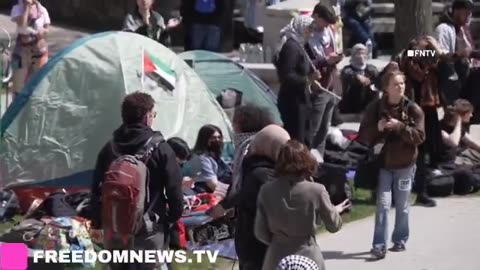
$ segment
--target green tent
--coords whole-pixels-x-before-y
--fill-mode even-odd
[[[251,72],[229,58],[220,54],[204,51],[190,51],[179,54],[179,56],[188,63],[206,84],[214,96],[218,96],[224,89],[232,88],[243,92],[243,102],[253,103],[261,106],[268,107],[274,116],[276,121],[280,124],[282,123],[276,104],[277,97],[273,91],[262,81]]]
[[[55,55],[30,81],[7,110],[2,118],[0,131],[3,136],[0,153],[2,178],[3,184],[20,179],[40,180],[67,179],[74,174],[78,178],[74,181],[82,181],[81,186],[87,185],[99,150],[111,137],[113,132],[121,123],[120,109],[123,98],[128,94],[138,90],[146,91],[153,96],[156,102],[155,109],[157,113],[153,128],[162,132],[165,137],[179,136],[185,140],[193,148],[199,129],[206,124],[213,124],[219,126],[224,134],[227,144],[232,141],[231,123],[223,110],[209,91],[204,83],[188,65],[173,52],[155,41],[136,34],[123,32],[106,32],[87,37],[76,42]]]

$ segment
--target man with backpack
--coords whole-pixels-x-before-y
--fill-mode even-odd
[[[154,108],[155,100],[147,93],[135,92],[125,97],[121,109],[123,124],[113,133],[113,137],[102,149],[98,155],[92,187],[92,208],[97,215],[92,218],[92,226],[97,229],[103,229],[104,235],[104,248],[111,250],[159,250],[164,249],[169,225],[177,222],[183,211],[182,174],[174,152],[163,138],[160,132],[153,131],[151,127],[156,114]],[[110,269],[131,269],[131,265],[112,265]],[[135,265],[135,270],[145,266],[151,270],[153,266]]]

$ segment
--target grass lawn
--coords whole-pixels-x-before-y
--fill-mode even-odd
[[[344,222],[345,223],[361,219],[367,217],[371,216],[375,211],[375,207],[370,201],[370,192],[366,190],[356,189],[354,194],[354,198],[352,201],[354,206],[351,211],[342,215]],[[229,270],[234,269],[234,262],[230,260],[219,258],[215,264],[211,265],[207,262],[187,264],[177,265],[179,264],[174,264],[174,270],[212,270],[216,269],[221,270]],[[5,223],[0,225],[0,233],[2,233],[13,226],[14,222],[21,220],[21,216],[16,216],[13,222]],[[65,269],[84,269],[81,267],[68,267]],[[97,265],[96,269],[100,270],[102,266]],[[238,267],[238,263],[239,262],[235,263],[236,268]]]

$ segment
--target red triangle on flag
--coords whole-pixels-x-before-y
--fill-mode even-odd
[[[144,52],[143,54],[144,60],[144,73],[151,73],[155,71],[156,70],[156,66],[153,63],[153,62],[147,53]]]

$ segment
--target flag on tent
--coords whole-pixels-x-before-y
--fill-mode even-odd
[[[162,85],[172,92],[175,88],[176,80],[176,75],[175,71],[170,68],[169,66],[153,55],[144,50],[143,53],[143,84],[152,84],[156,86]]]

